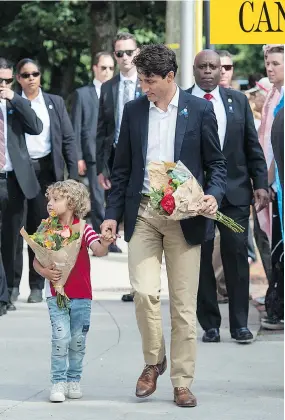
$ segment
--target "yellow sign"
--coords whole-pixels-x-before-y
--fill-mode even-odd
[[[276,1],[274,0],[253,0],[249,1],[239,0],[210,0],[210,44],[285,44],[285,0]]]
[[[178,49],[180,48],[180,44],[178,43],[169,43],[171,44],[166,44],[167,47],[174,50],[174,49]]]

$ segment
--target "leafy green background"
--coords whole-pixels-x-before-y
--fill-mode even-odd
[[[166,12],[167,2],[163,1],[75,1],[1,1],[0,28],[0,55],[11,59],[15,64],[22,58],[29,57],[37,60],[42,70],[42,83],[44,90],[61,95],[65,98],[76,88],[89,82],[92,77],[91,70],[91,55],[104,49],[112,51],[112,39],[118,30],[127,30],[134,34],[139,44],[158,42],[165,42]],[[216,48],[227,49],[235,55],[235,73],[237,78],[247,78],[249,74],[259,72],[264,74],[262,51],[261,45],[220,45]]]

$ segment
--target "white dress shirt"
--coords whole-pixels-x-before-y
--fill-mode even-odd
[[[98,79],[95,79],[94,78],[93,83],[95,87],[98,98],[99,99],[100,99],[101,91],[102,81],[101,83]]]
[[[31,106],[34,111],[43,124],[43,131],[38,135],[33,135],[25,134],[26,141],[27,147],[29,154],[32,159],[38,159],[48,155],[51,151],[50,126],[50,120],[49,115],[43,96],[41,89],[39,89],[39,93],[37,97],[31,101]],[[28,99],[23,91],[21,96],[26,99]]]
[[[221,149],[223,149],[226,130],[227,122],[227,120],[225,108],[220,94],[219,87],[218,85],[214,90],[209,93],[214,97],[211,99],[212,105],[213,103],[214,111],[216,116],[218,127],[218,132],[220,143]],[[207,92],[203,91],[199,86],[195,84],[194,89],[193,87],[192,94],[195,96],[200,98],[204,98],[204,96]]]
[[[149,117],[148,142],[146,160],[146,165],[143,188],[143,193],[148,193],[150,190],[149,178],[147,168],[148,164],[152,161],[158,162],[161,161],[174,162],[175,135],[179,95],[179,89],[177,86],[176,92],[169,104],[166,112],[155,106],[154,102],[150,102]]]
[[[13,169],[9,154],[7,146],[7,115],[6,100],[2,99],[0,101],[0,106],[3,114],[4,120],[4,129],[5,149],[5,155],[6,161],[4,166],[1,171],[1,172],[5,172],[12,171]]]
[[[124,91],[124,82],[125,80],[129,80],[131,82],[129,86],[129,94],[130,92],[129,100],[131,100],[135,99],[135,93],[137,81],[137,71],[132,77],[128,78],[126,78],[121,72],[120,74],[119,91],[118,93],[117,120],[115,138],[115,143],[117,143],[119,136],[121,123],[123,112],[124,105],[123,101]]]

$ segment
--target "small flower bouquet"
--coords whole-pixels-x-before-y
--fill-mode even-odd
[[[60,308],[64,307],[68,298],[64,290],[64,286],[73,267],[74,267],[80,248],[85,225],[85,221],[80,220],[80,223],[70,226],[62,226],[59,222],[58,218],[55,213],[51,213],[49,217],[42,221],[36,232],[32,235],[28,235],[24,228],[21,229],[20,233],[34,252],[37,259],[43,267],[49,267],[52,263],[63,273],[60,281],[52,284],[57,294],[57,303]]]
[[[149,162],[148,169],[151,191],[149,195],[150,199],[143,215],[144,218],[161,217],[170,220],[180,220],[198,216],[199,215],[215,220],[223,224],[235,232],[239,233],[244,231],[243,227],[230,218],[217,211],[215,215],[201,214],[204,193],[202,188],[196,179],[183,163],[180,160],[178,163],[158,162]]]

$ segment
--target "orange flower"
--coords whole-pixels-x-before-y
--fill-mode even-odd
[[[174,189],[172,186],[169,186],[165,188],[164,191],[164,195],[172,194],[175,190]]]

